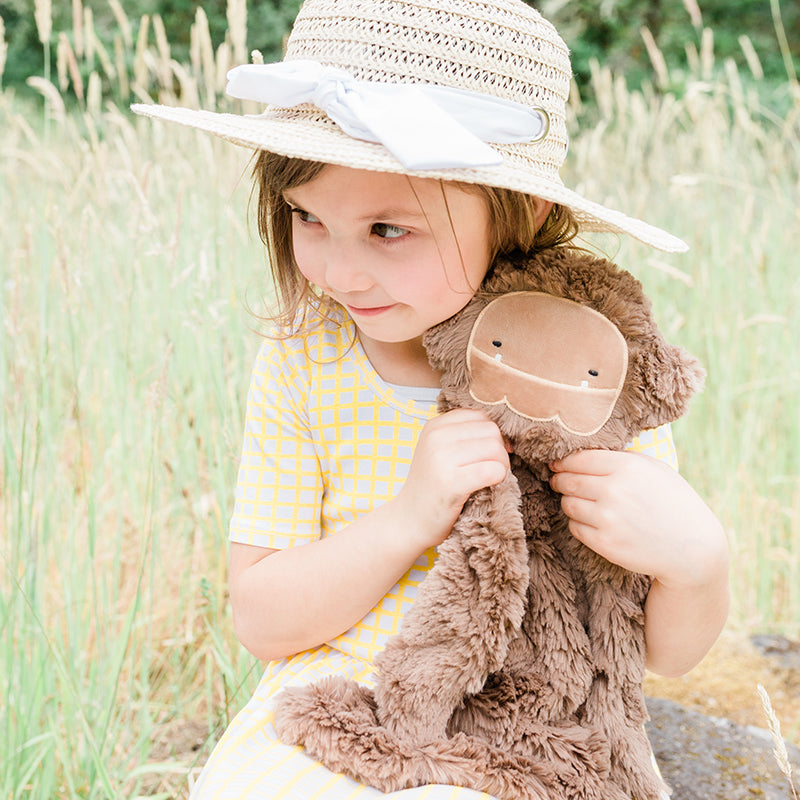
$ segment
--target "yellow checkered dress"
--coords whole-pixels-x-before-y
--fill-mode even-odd
[[[336,533],[357,517],[394,496],[407,476],[415,443],[424,423],[436,413],[436,390],[391,386],[378,377],[359,345],[352,321],[316,318],[298,336],[265,340],[257,357],[249,391],[243,448],[230,533],[231,541],[272,548],[294,547]],[[399,627],[436,555],[433,550],[425,553],[381,602],[354,627],[320,647],[268,664],[256,692],[227,729],[205,767],[192,794],[193,800],[261,798],[268,800],[367,800],[384,796],[404,800],[491,800],[487,794],[452,786],[426,786],[386,795],[340,774],[334,774],[305,755],[301,749],[281,744],[273,730],[272,696],[286,686],[304,684],[336,672],[370,685],[375,656]],[[640,437],[632,448],[675,463],[675,454],[668,426]]]

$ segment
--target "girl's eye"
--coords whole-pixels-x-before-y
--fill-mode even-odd
[[[299,218],[301,222],[310,224],[319,222],[318,218],[300,208],[295,207],[291,208],[291,213]]]
[[[393,239],[400,238],[408,233],[407,229],[385,223],[375,223],[372,227],[372,232],[380,238],[389,239]]]

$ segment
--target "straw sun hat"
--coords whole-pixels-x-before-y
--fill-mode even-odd
[[[566,105],[571,75],[568,49],[551,24],[521,0],[305,0],[288,39],[284,60],[275,64],[239,66],[228,73],[228,95],[267,104],[261,115],[241,115],[139,103],[131,107],[136,113],[200,129],[246,147],[355,168],[488,185],[521,191],[571,208],[582,230],[623,232],[660,250],[678,252],[688,249],[685,243],[667,232],[585,198],[565,187],[558,174],[567,153]]]

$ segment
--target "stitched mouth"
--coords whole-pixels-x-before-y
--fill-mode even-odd
[[[587,380],[583,380],[575,384],[551,380],[531,373],[513,366],[504,361],[501,354],[491,356],[473,347],[469,353],[470,359],[477,359],[484,362],[487,367],[498,369],[503,373],[508,373],[517,381],[521,381],[536,386],[541,386],[568,392],[585,393],[616,398],[619,391],[617,387],[598,387],[590,386]]]
[[[504,405],[518,416],[536,422],[553,422],[570,433],[581,436],[590,436],[600,430],[611,416],[624,381],[624,375],[620,377],[620,384],[615,388],[584,385],[587,381],[568,383],[545,378],[512,366],[505,361],[497,359],[492,355],[473,348],[468,352],[468,366],[471,376],[470,394],[473,399],[487,406]]]

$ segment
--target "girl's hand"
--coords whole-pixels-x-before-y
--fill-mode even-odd
[[[588,450],[573,454],[550,465],[554,473],[550,481],[552,488],[562,495],[562,508],[569,520],[569,527],[573,535],[604,558],[629,570],[653,576],[664,584],[677,586],[700,585],[707,580],[709,571],[717,569],[720,559],[728,551],[724,533],[714,514],[686,481],[668,465],[648,456],[629,452]]]
[[[420,552],[440,543],[447,537],[465,502],[472,493],[482,488],[500,483],[505,477],[509,468],[509,457],[498,426],[481,412],[467,409],[455,409],[432,419],[425,424],[417,444],[406,481],[394,502],[401,506],[407,519],[414,522],[410,530],[411,535],[419,537]]]
[[[320,644],[348,629],[372,609],[424,552],[446,538],[465,501],[473,491],[503,481],[510,464],[498,427],[481,413],[460,408],[432,419],[422,429],[405,484],[393,499],[362,515],[334,535],[326,536],[303,546],[274,550],[237,543],[231,544],[230,591],[237,636],[252,654],[263,660],[281,658]]]
[[[627,569],[654,577],[645,605],[646,667],[658,674],[673,676],[685,674],[704,657],[724,626],[729,607],[728,550],[725,532],[711,510],[680,475],[668,465],[647,456],[630,452],[582,451],[553,464],[552,488],[562,494],[562,506],[573,535],[601,556]]]

